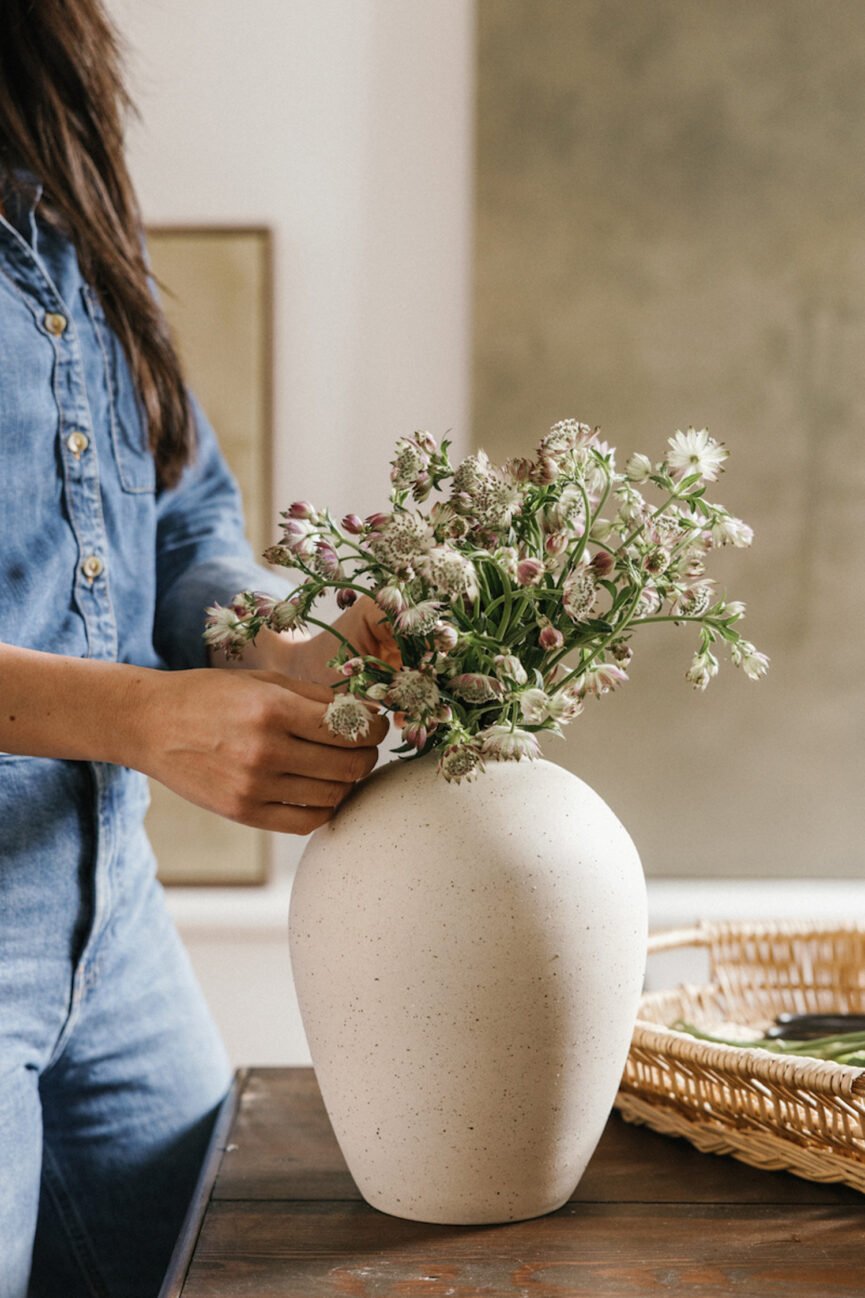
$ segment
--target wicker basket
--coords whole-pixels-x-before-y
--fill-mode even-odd
[[[779,1012],[865,1012],[865,926],[826,926],[795,924],[700,923],[697,927],[654,934],[649,938],[649,954],[690,946],[708,947],[710,959],[710,984],[644,994],[616,1104],[626,1121],[645,1124],[661,1133],[684,1137],[702,1151],[730,1155],[759,1168],[788,1171],[809,1180],[846,1183],[865,1194],[865,1069],[799,1057],[782,1057],[762,1049],[714,1045],[664,1026],[680,1018],[713,1032],[724,1020],[765,1030]]]

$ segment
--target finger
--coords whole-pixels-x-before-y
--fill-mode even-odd
[[[303,777],[331,782],[352,784],[365,777],[375,767],[378,757],[378,751],[376,747],[355,745],[341,746],[312,742],[287,734],[278,741],[268,759],[269,774],[292,776],[296,773]]]
[[[324,719],[325,705],[317,699],[306,696],[299,690],[295,691],[290,687],[295,696],[291,701],[286,700],[286,711],[290,718],[290,732],[296,736],[316,743],[339,747],[350,747],[378,745],[384,741],[388,732],[388,723],[372,703],[363,703],[369,715],[369,725],[366,735],[355,741],[332,734]],[[328,701],[333,700],[333,692],[328,693]]]
[[[338,806],[355,786],[356,781],[312,778],[305,775],[281,774],[264,778],[258,787],[262,801],[283,803],[299,806],[322,808],[332,808]]]
[[[334,814],[334,808],[301,807],[290,805],[285,805],[280,802],[268,802],[260,805],[253,819],[248,822],[255,827],[275,832],[303,835],[307,835],[328,821]]]

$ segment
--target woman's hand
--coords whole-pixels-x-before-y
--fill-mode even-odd
[[[328,685],[343,679],[338,671],[327,666],[327,661],[336,655],[341,643],[337,636],[324,630],[306,639],[294,639],[268,632],[255,665],[266,665],[268,670],[284,673],[294,679]],[[360,596],[357,601],[334,621],[333,626],[360,654],[377,656],[396,669],[401,666],[400,652],[383,612],[370,596]],[[256,650],[265,635],[263,631],[256,640]]]
[[[142,740],[139,759],[131,763],[189,801],[232,820],[263,829],[305,835],[327,821],[350,791],[376,765],[377,747],[387,735],[387,721],[371,706],[369,734],[355,743],[332,735],[323,722],[325,708],[334,695],[330,689],[273,672],[206,670],[153,673],[141,704]]]

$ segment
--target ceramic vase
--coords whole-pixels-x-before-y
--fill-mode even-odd
[[[639,857],[627,832],[603,800],[579,778],[548,761],[492,762],[473,781],[450,785],[437,773],[435,755],[382,766],[349,797],[333,820],[313,834],[297,870],[290,907],[290,951],[297,996],[318,1082],[337,1140],[358,1187],[368,1204],[391,1215],[430,1223],[467,1224],[508,1222],[539,1216],[561,1207],[572,1194],[602,1133],[623,1071],[644,975],[647,935],[646,889]]]

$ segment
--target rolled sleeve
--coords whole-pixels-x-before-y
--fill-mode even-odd
[[[295,588],[291,582],[257,562],[245,534],[242,503],[238,485],[219,448],[215,434],[195,397],[192,402],[198,433],[197,453],[174,487],[162,491],[157,502],[157,591],[153,647],[169,668],[191,668],[208,666],[208,649],[203,637],[207,607],[215,602],[226,603],[240,590],[256,589],[284,599]]]

